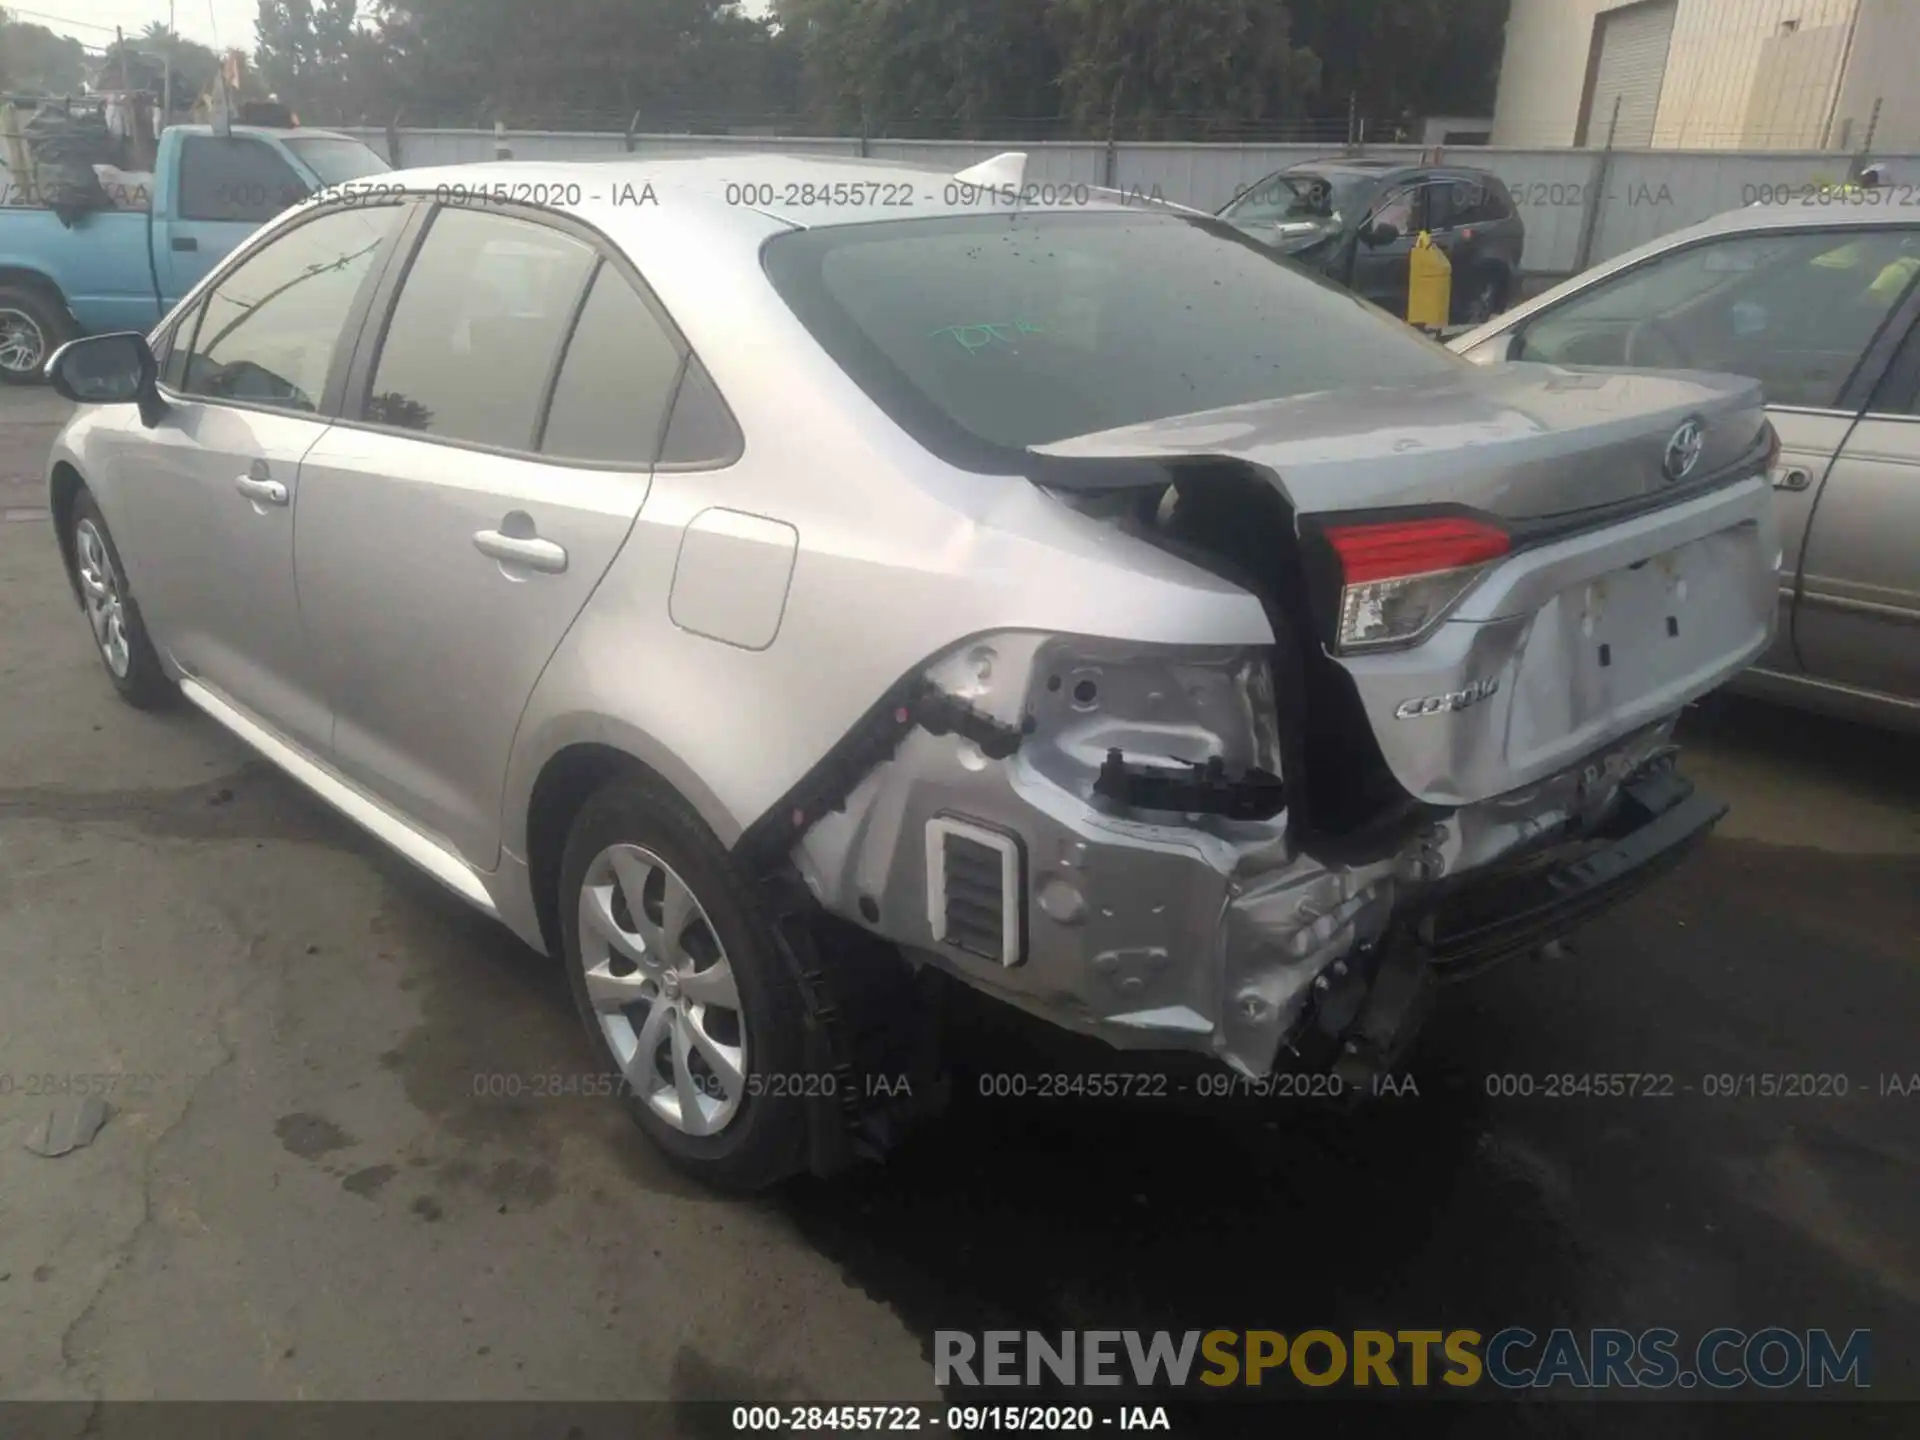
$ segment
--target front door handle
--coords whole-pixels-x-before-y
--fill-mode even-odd
[[[506,534],[496,530],[482,530],[473,536],[474,547],[482,553],[501,562],[549,574],[564,573],[569,565],[567,551],[555,542],[532,536],[524,537]]]
[[[1791,467],[1775,473],[1772,482],[1775,489],[1786,491],[1804,491],[1811,487],[1812,479],[1810,471],[1801,467]]]
[[[239,494],[258,504],[278,506],[286,506],[289,502],[289,492],[284,483],[257,475],[249,474],[238,477],[235,482],[235,487]]]

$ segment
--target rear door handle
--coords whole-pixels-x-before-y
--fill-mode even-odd
[[[197,238],[189,236],[174,236],[171,240],[171,250],[178,252],[193,252],[199,250]]]
[[[1772,481],[1774,488],[1785,491],[1804,491],[1811,487],[1812,479],[1810,471],[1801,467],[1790,467],[1775,474]]]
[[[550,574],[564,573],[569,565],[567,551],[555,542],[535,537],[524,538],[505,534],[497,530],[482,530],[473,536],[474,547],[482,553],[502,562]]]
[[[283,506],[289,504],[289,491],[282,482],[255,475],[242,475],[235,480],[235,489],[243,496],[259,504]]]

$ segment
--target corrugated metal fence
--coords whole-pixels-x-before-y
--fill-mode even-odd
[[[1846,179],[1850,156],[1812,152],[1528,150],[1478,148],[1450,150],[1448,160],[1491,170],[1510,186],[1527,224],[1526,270],[1546,274],[1567,274],[1719,213],[1765,198],[1803,197],[1813,187]],[[885,158],[952,172],[1016,146],[1010,143],[727,136],[671,136],[584,132],[405,129],[397,132],[400,164],[412,167],[490,160],[502,145],[519,161],[543,161],[769,152]],[[1104,142],[1028,143],[1029,177],[1036,182],[1106,184],[1211,211],[1277,168],[1332,153],[1325,145]],[[1920,156],[1874,156],[1892,167],[1889,214],[1920,217]],[[1419,147],[1369,146],[1368,157],[1420,159]],[[387,155],[387,131],[349,130]]]

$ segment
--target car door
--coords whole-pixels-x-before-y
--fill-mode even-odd
[[[331,715],[318,689],[299,613],[292,542],[303,458],[328,427],[329,390],[345,380],[345,344],[399,227],[402,209],[390,205],[318,214],[273,237],[216,280],[175,326],[160,384],[168,408],[157,426],[141,433],[140,472],[127,475],[119,495],[129,514],[122,530],[137,549],[142,600],[160,642],[185,672],[305,749],[324,747]]]
[[[1815,501],[1803,559],[1795,638],[1808,678],[1920,705],[1920,324],[1911,327],[1897,359],[1844,443]]]
[[[261,138],[240,135],[189,134],[182,139],[171,204],[166,218],[157,218],[153,227],[154,262],[164,307],[171,307],[254,231],[309,195],[309,186],[281,152]]]
[[[633,272],[589,233],[540,214],[450,207],[434,210],[406,267],[396,266],[375,311],[386,316],[383,332],[368,330],[348,381],[350,416],[307,455],[296,544],[303,615],[323,664],[334,713],[332,756],[338,771],[483,870],[497,864],[501,790],[517,722],[540,674],[628,534],[644,499],[686,351]]]
[[[1729,234],[1677,247],[1574,293],[1559,304],[1534,312],[1510,333],[1485,343],[1507,347],[1509,359],[1565,364],[1721,370],[1760,379],[1783,447],[1774,482],[1783,549],[1780,623],[1774,646],[1759,664],[1764,669],[1793,674],[1801,668],[1794,642],[1795,583],[1814,498],[1859,413],[1858,376],[1905,293],[1906,281],[1890,286],[1883,277],[1900,274],[1915,245],[1913,228],[1830,227]]]
[[[1409,293],[1409,259],[1419,235],[1429,224],[1427,185],[1404,185],[1388,192],[1374,207],[1360,229],[1354,263],[1352,288],[1360,295],[1398,317],[1406,316]],[[1367,236],[1373,228],[1383,223],[1395,227],[1397,238],[1379,246],[1368,243]]]

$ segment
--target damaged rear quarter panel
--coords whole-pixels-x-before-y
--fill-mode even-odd
[[[952,471],[899,435],[837,371],[810,378],[802,366],[728,392],[750,441],[742,458],[728,469],[658,473],[626,544],[548,665],[523,717],[506,786],[505,833],[510,853],[524,854],[528,799],[544,764],[564,747],[586,741],[634,751],[684,792],[723,842],[730,845],[816,764],[894,684],[968,636],[1012,629],[1101,634],[1145,643],[1255,645],[1271,642],[1271,629],[1258,601],[1237,587],[1071,512],[1021,478]],[[716,506],[766,518],[797,531],[796,555],[778,633],[765,650],[745,650],[674,624],[670,591],[686,527]],[[798,323],[778,309],[753,321],[774,328]],[[621,717],[622,735],[606,736],[605,716]],[[782,435],[780,446],[752,443],[766,433]]]

